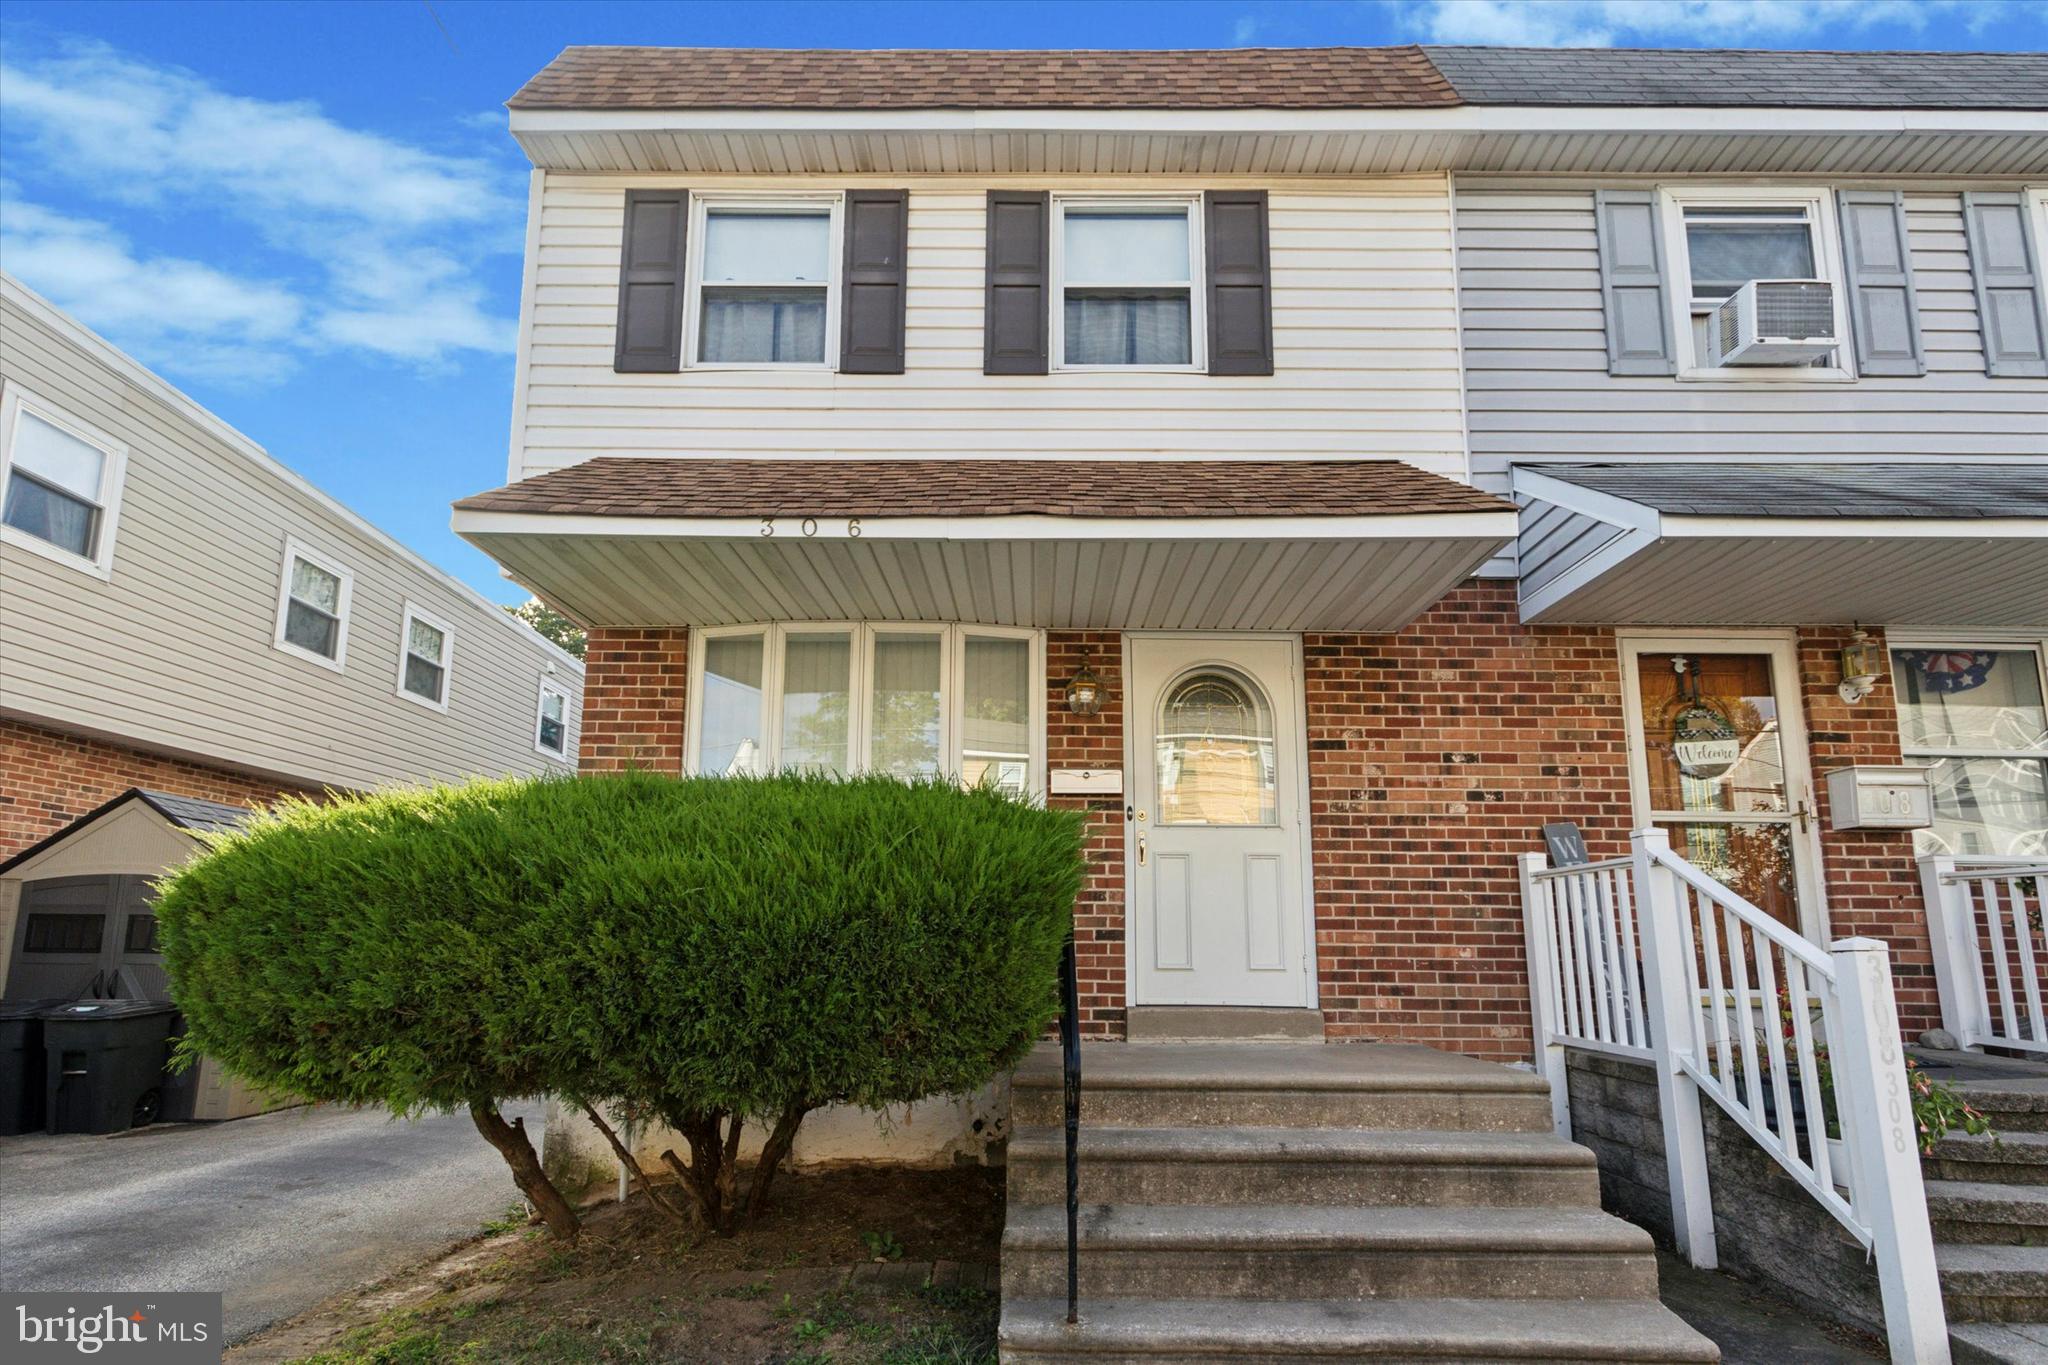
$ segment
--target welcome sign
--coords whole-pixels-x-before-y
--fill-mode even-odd
[[[1727,774],[1741,758],[1742,744],[1734,727],[1718,712],[1706,706],[1696,704],[1681,711],[1674,720],[1672,750],[1683,774],[1696,779],[1712,779]]]
[[[0,1358],[12,1365],[44,1365],[56,1362],[153,1362],[157,1365],[219,1365],[224,1351],[222,1294],[216,1292],[136,1293],[0,1292]]]

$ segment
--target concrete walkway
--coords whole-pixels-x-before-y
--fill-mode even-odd
[[[382,1113],[323,1108],[291,1110],[220,1124],[163,1125],[112,1138],[34,1135],[0,1139],[0,1290],[218,1290],[225,1293],[226,1334],[232,1342],[340,1292],[382,1277],[473,1234],[519,1199],[505,1165],[463,1113],[398,1123]],[[511,1107],[539,1147],[540,1105]]]
[[[1887,1357],[1864,1348],[1846,1332],[1825,1329],[1808,1315],[1726,1274],[1695,1269],[1676,1256],[1661,1250],[1658,1254],[1660,1297],[1665,1306],[1722,1349],[1722,1365],[1833,1365],[1837,1362],[1883,1362]]]

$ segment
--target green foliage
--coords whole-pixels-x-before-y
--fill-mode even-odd
[[[1910,1058],[1906,1062],[1913,1101],[1919,1151],[1924,1158],[1952,1130],[1958,1128],[1973,1136],[1992,1134],[1992,1127],[1987,1118],[1970,1104],[1949,1084],[1936,1080]]]
[[[578,659],[585,658],[586,644],[586,632],[573,621],[536,598],[530,598],[526,603],[502,607],[507,613],[531,627],[538,633]]]

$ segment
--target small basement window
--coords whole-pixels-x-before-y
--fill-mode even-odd
[[[1200,215],[1196,199],[1110,199],[1054,198],[1051,267],[1058,298],[1053,315],[1055,365],[1061,369],[1201,369],[1203,342],[1200,297]]]
[[[344,667],[348,611],[353,577],[343,566],[288,538],[285,551],[283,581],[280,588],[275,647],[339,671]]]
[[[127,448],[111,437],[10,384],[0,408],[0,534],[0,539],[104,578],[110,576],[115,526]]]
[[[826,367],[836,362],[836,283],[840,208],[838,199],[795,197],[737,199],[707,196],[693,200],[697,218],[690,236],[693,258],[692,365],[787,366]]]
[[[536,750],[546,756],[567,761],[567,740],[568,699],[566,691],[555,683],[544,678],[539,685],[535,740]]]
[[[447,625],[407,603],[404,612],[397,686],[399,695],[443,711],[447,710],[453,634]]]

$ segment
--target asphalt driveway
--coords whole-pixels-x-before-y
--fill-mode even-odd
[[[398,1123],[384,1114],[321,1107],[286,1111],[219,1124],[159,1126],[114,1138],[34,1135],[0,1139],[0,1290],[219,1290],[225,1294],[226,1333],[233,1342],[349,1288],[370,1282],[475,1233],[519,1198],[506,1167],[462,1113]],[[541,1105],[508,1108],[508,1117],[522,1116],[538,1149]]]

